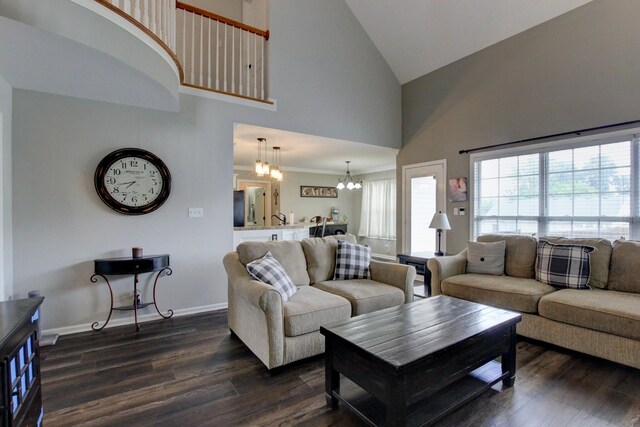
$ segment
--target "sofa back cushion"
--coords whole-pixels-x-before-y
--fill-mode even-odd
[[[245,266],[249,263],[264,256],[269,252],[284,268],[295,285],[309,285],[309,278],[305,256],[299,241],[274,241],[272,242],[244,242],[237,246],[237,250],[240,262]]]
[[[506,245],[504,240],[497,242],[467,242],[467,258],[466,273],[472,273],[494,275],[499,276],[504,275],[504,266]]]
[[[596,250],[590,253],[591,267],[591,277],[588,286],[606,289],[609,278],[609,269],[612,253],[612,245],[609,240],[598,238],[576,238],[554,237],[541,237],[540,240],[544,240],[552,244],[573,245],[577,245],[594,247]]]
[[[613,248],[611,258],[611,267],[609,275],[608,289],[611,290],[625,292],[640,293],[640,242],[625,240],[616,240],[613,244]]]
[[[305,256],[309,279],[311,284],[329,280],[333,280],[335,270],[336,256],[336,252],[338,244],[338,240],[344,240],[353,243],[357,243],[354,235],[346,234],[347,235],[329,236],[322,238],[308,238],[301,241],[301,246]]]
[[[501,234],[489,234],[477,237],[477,242],[491,242],[506,241],[505,258],[505,275],[520,278],[531,279],[535,278],[535,267],[537,244],[536,239],[530,236]]]

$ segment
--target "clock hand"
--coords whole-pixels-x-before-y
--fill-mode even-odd
[[[130,188],[131,186],[137,182],[138,181],[133,181],[129,183],[128,183],[129,185],[125,188]]]
[[[122,182],[117,184],[120,185],[127,185],[127,184],[131,185],[137,181],[131,181],[129,182]]]

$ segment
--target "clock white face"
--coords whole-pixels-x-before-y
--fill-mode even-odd
[[[137,157],[123,157],[110,165],[104,177],[105,188],[110,196],[121,204],[131,207],[136,207],[145,206],[151,203],[160,196],[163,185],[163,178],[158,168],[151,161]]]

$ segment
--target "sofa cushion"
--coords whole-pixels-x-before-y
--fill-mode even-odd
[[[334,276],[336,256],[336,251],[339,240],[344,240],[352,243],[356,243],[356,239],[354,235],[346,234],[347,235],[329,236],[322,238],[306,238],[301,241],[301,245],[306,259],[309,278],[311,284],[321,281],[332,280]]]
[[[544,240],[554,244],[573,244],[594,247],[596,250],[590,254],[591,264],[591,277],[588,286],[597,287],[602,289],[606,289],[609,278],[609,270],[612,254],[612,245],[609,240],[598,238],[576,238],[554,237],[541,237],[540,240]]]
[[[640,242],[624,240],[616,240],[613,245],[613,249],[611,259],[611,269],[609,275],[608,289],[618,291],[625,292],[640,293]]]
[[[483,274],[496,275],[500,276],[504,274],[504,268],[505,252],[506,244],[504,240],[497,242],[467,242],[467,259],[466,272]]]
[[[536,265],[536,280],[556,287],[578,289],[590,289],[588,285],[591,274],[591,264],[590,255],[596,248],[579,245],[560,244],[556,245],[541,239],[538,243],[538,251]]]
[[[293,283],[287,273],[278,261],[274,258],[269,251],[264,257],[255,260],[247,264],[246,268],[250,275],[257,280],[272,286],[280,293],[283,301],[286,301],[297,292],[297,288]]]
[[[337,295],[330,293],[308,286],[304,286],[288,301],[283,304],[284,326],[285,335],[291,337],[301,335],[319,330],[320,326],[335,321],[349,319],[351,316],[351,305],[348,300]]]
[[[449,277],[441,282],[441,289],[443,294],[492,306],[510,309],[528,313],[537,313],[538,303],[543,296],[556,291],[554,287],[544,284],[533,279],[527,279],[504,276],[492,276],[477,274],[465,274]]]
[[[539,308],[540,316],[553,320],[632,339],[640,340],[640,295],[608,290],[593,289],[592,291],[581,291],[570,289],[565,289],[545,296],[540,301]]]
[[[537,240],[531,236],[513,235],[490,234],[477,237],[477,242],[495,242],[503,240],[506,242],[505,255],[505,275],[513,277],[531,279],[535,278],[535,267]]]
[[[334,280],[369,279],[370,275],[371,250],[369,247],[339,240],[336,252],[336,263],[334,275]]]
[[[314,287],[340,296],[346,298],[351,303],[353,316],[359,315],[403,304],[405,300],[405,295],[403,291],[396,287],[378,282],[368,279],[354,279],[352,280],[330,281],[324,281],[316,283]]]
[[[294,284],[299,285],[309,285],[309,278],[305,256],[299,241],[275,241],[273,242],[244,242],[238,245],[237,250],[239,257],[241,263],[245,266],[249,263],[264,256],[267,252],[271,252],[273,256],[283,267],[286,270]]]

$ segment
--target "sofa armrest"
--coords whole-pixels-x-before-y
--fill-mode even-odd
[[[237,253],[233,252],[226,255],[223,261],[228,277],[228,318],[229,326],[232,330],[256,355],[270,369],[284,364],[284,321],[282,297],[273,287],[261,282],[252,279],[240,261]]]
[[[413,300],[414,288],[414,282],[416,275],[415,267],[406,265],[376,261],[372,260],[370,264],[371,279],[373,280],[396,287],[402,290],[405,295],[405,303],[412,302]]]
[[[427,266],[431,273],[431,296],[441,295],[441,281],[452,276],[463,274],[466,272],[467,250],[465,249],[458,254],[451,256],[445,256],[430,258],[427,263]]]
[[[235,251],[226,255],[223,261],[228,277],[229,287],[234,289],[237,294],[248,302],[260,308],[265,312],[276,309],[282,312],[282,297],[272,286],[256,280],[253,280],[239,260],[239,257]]]

